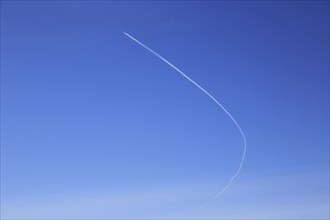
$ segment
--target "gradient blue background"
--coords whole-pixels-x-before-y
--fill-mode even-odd
[[[1,218],[197,218],[250,218],[254,219],[281,218],[329,218],[329,1],[183,1],[1,1]],[[227,115],[204,94],[167,65],[125,36],[124,31],[135,37],[171,61],[218,99],[239,122],[247,136],[248,149],[244,166],[240,175],[224,195],[202,209],[195,210],[220,191],[238,168],[243,148],[242,140],[237,129]]]

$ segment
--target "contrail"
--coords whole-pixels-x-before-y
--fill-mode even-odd
[[[244,148],[242,156],[238,170],[236,172],[231,178],[225,187],[218,193],[203,205],[202,207],[206,205],[211,203],[225,192],[231,185],[233,181],[239,174],[242,168],[245,158],[246,151],[247,147],[245,134],[238,123],[234,118],[224,107],[221,103],[208,92],[188,76],[178,68],[166,59],[144,44],[132,36],[125,32],[123,32],[125,35],[149,51],[163,61],[170,66],[198,88],[199,89],[203,92],[210,98],[226,113],[236,126],[238,129],[243,140]]]

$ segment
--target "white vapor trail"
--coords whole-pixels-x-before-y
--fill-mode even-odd
[[[183,72],[178,68],[166,59],[144,44],[132,36],[125,32],[123,32],[125,35],[137,43],[156,56],[167,64],[179,73],[189,81],[193,84],[210,98],[226,113],[236,126],[238,129],[243,140],[244,148],[242,156],[239,167],[236,172],[231,178],[228,182],[226,186],[219,192],[203,205],[204,206],[210,203],[211,203],[225,192],[231,185],[233,181],[239,174],[242,168],[245,158],[246,151],[247,147],[245,134],[238,123],[234,118],[224,107],[221,103],[202,87]]]

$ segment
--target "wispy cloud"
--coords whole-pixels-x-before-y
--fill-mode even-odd
[[[278,219],[291,218],[301,219],[322,218],[327,219],[329,215],[329,194],[327,178],[327,172],[307,172],[303,174],[286,174],[274,176],[257,176],[247,179],[241,178],[235,183],[235,187],[228,191],[223,197],[212,204],[200,210],[195,209],[217,189],[219,183],[198,183],[188,182],[175,185],[161,184],[152,186],[145,185],[129,191],[125,190],[119,192],[110,188],[96,189],[83,192],[68,192],[61,194],[43,194],[26,197],[22,196],[14,201],[2,201],[2,218],[25,218],[35,219],[58,218],[140,218],[179,218],[202,219],[213,218],[234,219],[240,218],[263,219]]]

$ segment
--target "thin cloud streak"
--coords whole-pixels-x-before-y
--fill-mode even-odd
[[[183,76],[189,81],[193,84],[210,98],[226,113],[233,122],[238,129],[243,140],[244,147],[239,167],[236,172],[231,178],[225,187],[213,197],[200,207],[201,208],[211,203],[224,193],[231,185],[234,179],[238,176],[241,171],[245,158],[247,146],[246,139],[245,135],[241,127],[236,120],[224,107],[221,103],[202,87],[183,72],[178,68],[166,59],[150,48],[129,34],[125,32],[123,32],[125,35],[143,47],[163,61]]]

